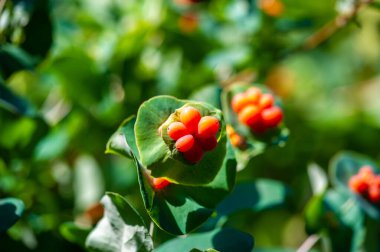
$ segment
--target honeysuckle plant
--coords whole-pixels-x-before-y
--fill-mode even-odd
[[[378,201],[377,193],[379,189],[377,182],[379,170],[376,162],[365,156],[352,152],[345,151],[338,154],[332,158],[329,168],[330,178],[333,187],[329,188],[325,187],[321,192],[313,197],[309,202],[305,212],[306,222],[306,226],[309,233],[319,233],[323,239],[328,239],[330,240],[333,251],[377,251],[380,247],[378,240],[379,231],[380,209]]]

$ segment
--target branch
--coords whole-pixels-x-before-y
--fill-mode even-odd
[[[318,235],[314,235],[316,234],[309,236],[297,250],[297,252],[306,252],[310,251],[312,247],[316,244],[321,237]]]
[[[319,30],[313,34],[301,45],[300,49],[307,50],[312,49],[316,47],[329,38],[338,31],[346,26],[351,20],[355,18],[360,9],[370,4],[375,0],[362,0],[356,2],[351,12],[338,15],[336,18],[328,23]]]

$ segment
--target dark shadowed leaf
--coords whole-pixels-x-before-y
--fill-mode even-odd
[[[85,247],[85,242],[87,237],[91,230],[90,228],[86,228],[80,227],[73,222],[66,222],[60,225],[60,234],[67,240],[73,243],[75,243],[83,247]]]
[[[20,219],[23,213],[24,209],[24,205],[22,201],[18,199],[14,198],[3,198],[5,199],[0,199],[0,233],[4,232],[10,228],[12,226]]]

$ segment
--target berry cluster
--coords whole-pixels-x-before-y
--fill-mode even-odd
[[[371,202],[376,204],[380,202],[380,175],[377,175],[373,173],[373,171],[370,166],[365,166],[361,167],[358,173],[350,178],[349,183],[349,188],[354,192],[361,195],[362,196],[367,199]]]
[[[198,162],[202,159],[204,152],[213,150],[217,145],[216,133],[218,133],[220,125],[218,119],[212,116],[206,116],[202,117],[200,113],[196,108],[188,106],[182,109],[180,113],[180,121],[171,123],[167,129],[167,133],[172,140],[176,141],[175,146],[178,151],[181,152],[186,160],[193,164]]]
[[[266,93],[263,94],[259,88],[255,87],[251,87],[243,93],[239,93],[234,96],[231,103],[232,108],[234,112],[238,114],[238,118],[240,122],[249,127],[250,127],[253,132],[258,133],[263,133],[269,128],[273,128],[278,126],[281,122],[283,118],[283,113],[280,107],[275,106],[275,100],[272,94]]]
[[[237,133],[231,125],[227,125],[226,127],[226,131],[231,143],[234,147],[240,148],[244,148],[246,146],[246,142],[244,138]]]

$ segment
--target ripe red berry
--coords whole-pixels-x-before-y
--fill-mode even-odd
[[[256,87],[250,87],[245,93],[247,97],[248,103],[253,105],[257,105],[259,103],[262,93],[260,89]]]
[[[349,183],[349,188],[354,192],[362,195],[367,193],[368,189],[369,186],[367,182],[362,179],[359,175],[353,175],[349,180],[348,185]]]
[[[195,108],[190,106],[183,108],[182,111],[180,113],[180,118],[181,122],[185,125],[190,132],[191,133],[195,133],[197,130],[198,124],[201,119],[201,115],[199,111]]]
[[[239,121],[244,124],[248,126],[252,125],[261,120],[260,115],[260,111],[258,107],[254,105],[247,105],[243,110],[239,112],[238,117]]]
[[[153,178],[152,181],[152,185],[155,190],[159,190],[163,189],[169,185],[170,183],[169,181],[163,178]]]
[[[264,133],[267,129],[266,125],[264,124],[262,120],[260,120],[250,125],[251,130],[255,133],[261,134]]]
[[[371,167],[371,166],[366,165],[368,166],[362,166],[359,171],[358,173],[363,179],[368,181],[374,177],[375,175]]]
[[[373,177],[369,179],[368,197],[371,202],[376,203],[380,202],[380,176],[373,175]],[[372,170],[371,171],[372,173]]]
[[[191,149],[186,152],[183,153],[184,158],[189,162],[189,163],[194,164],[198,162],[202,159],[203,155],[203,151],[200,145],[196,143],[195,143]]]
[[[185,135],[189,134],[189,132],[185,125],[183,123],[179,122],[172,122],[167,129],[167,132],[170,138],[174,140],[177,140]]]
[[[275,100],[272,94],[266,93],[267,94],[263,94],[260,99],[259,103],[259,107],[262,109],[264,109],[272,107],[274,104]]]
[[[217,140],[215,136],[211,136],[213,137],[205,138],[206,139],[201,138],[197,139],[199,140],[199,143],[204,151],[210,151],[214,149],[217,145]]]
[[[278,126],[278,124],[282,121],[283,117],[283,113],[281,109],[279,107],[275,106],[274,107],[268,108],[263,110],[261,114],[263,122],[266,127],[272,128]]]
[[[188,134],[178,139],[175,144],[176,149],[180,152],[186,152],[192,148],[194,144],[194,137],[192,135]]]
[[[241,111],[243,108],[249,104],[249,99],[248,101],[247,97],[245,93],[239,93],[235,95],[234,96],[231,102],[231,106],[233,110],[237,113]]]
[[[199,138],[209,138],[215,135],[219,130],[219,120],[216,118],[212,116],[203,116],[199,122],[198,127],[198,134]]]

